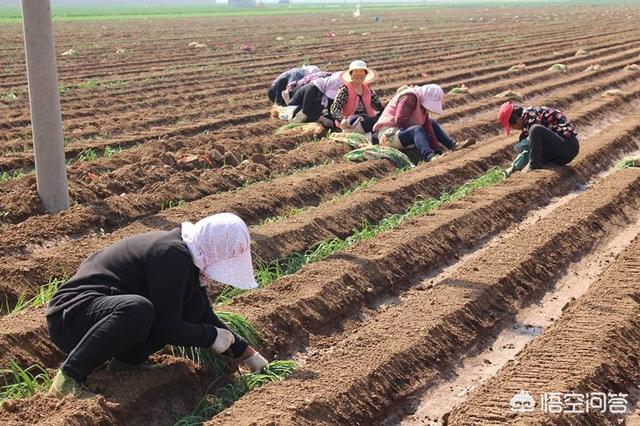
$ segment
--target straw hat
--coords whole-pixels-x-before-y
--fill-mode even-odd
[[[342,73],[342,78],[344,82],[348,83],[352,82],[351,75],[352,71],[360,69],[364,70],[368,73],[365,78],[364,83],[370,83],[375,80],[378,76],[378,74],[375,70],[368,68],[365,62],[361,60],[355,60],[349,65],[349,69]]]

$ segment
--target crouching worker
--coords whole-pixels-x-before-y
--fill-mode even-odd
[[[568,120],[563,113],[553,108],[545,107],[533,107],[523,108],[508,101],[501,105],[498,115],[499,122],[503,127],[506,135],[510,134],[511,127],[521,131],[516,149],[520,153],[512,165],[505,171],[508,176],[517,170],[536,169],[542,168],[545,163],[553,163],[559,165],[565,165],[572,161],[577,155],[579,151],[579,144],[575,127]]]
[[[272,82],[270,87],[267,92],[269,100],[279,106],[286,106],[289,101],[287,86],[298,81],[299,80],[312,73],[316,73],[320,71],[318,67],[311,65],[307,65],[300,68],[292,68],[282,73]]]
[[[325,128],[332,128],[334,123],[333,118],[328,113],[323,114],[324,111],[330,109],[338,90],[343,84],[340,71],[325,77],[316,79],[296,91],[288,106],[293,109],[291,123],[320,122]]]
[[[456,150],[456,142],[439,126],[437,122],[429,117],[429,113],[441,114],[443,110],[443,103],[444,93],[441,87],[435,84],[428,84],[421,86],[408,86],[400,89],[387,105],[373,129],[378,132],[379,144],[401,149],[415,146],[424,161],[430,161],[436,154],[441,153],[441,145],[451,150]]]
[[[371,133],[383,109],[382,105],[376,93],[368,86],[377,79],[378,74],[375,70],[368,68],[365,62],[361,60],[352,61],[348,70],[344,72],[341,77],[344,83],[338,90],[330,111],[332,116],[339,124],[342,131],[366,134]]]
[[[240,337],[229,330],[213,311],[206,292],[206,283],[211,280],[245,289],[256,288],[250,250],[250,236],[246,224],[238,217],[229,213],[221,213],[203,219],[194,224],[187,222],[172,230],[150,232],[125,238],[92,255],[83,262],[74,276],[55,293],[49,305],[46,315],[49,333],[53,342],[68,355],[54,378],[49,393],[61,397],[70,393],[83,399],[94,395],[83,388],[83,384],[93,370],[109,360],[106,371],[145,370],[155,367],[148,364],[148,356],[168,345],[207,347],[220,354],[225,353],[242,362],[253,371],[260,371],[268,362]]]

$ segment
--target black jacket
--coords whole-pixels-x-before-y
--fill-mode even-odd
[[[84,304],[96,297],[127,294],[136,294],[147,298],[155,307],[155,320],[151,332],[151,337],[172,345],[206,347],[212,345],[217,335],[216,327],[227,328],[213,311],[205,289],[199,284],[199,272],[186,245],[182,240],[180,227],[169,231],[155,231],[125,238],[92,255],[83,262],[74,276],[58,289],[51,300],[46,315],[52,315],[63,310],[81,309]],[[242,355],[248,344],[236,334],[236,341],[230,348],[234,356]]]

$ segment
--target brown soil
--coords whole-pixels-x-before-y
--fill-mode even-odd
[[[409,290],[398,305],[391,305],[328,349],[311,356],[294,378],[275,385],[266,386],[244,397],[230,409],[215,418],[213,423],[263,424],[273,422],[280,424],[312,424],[316,422],[367,424],[415,384],[416,376],[427,382],[436,378],[454,358],[456,353],[470,346],[481,332],[493,327],[529,298],[545,290],[546,282],[559,274],[575,259],[586,253],[607,228],[607,223],[625,218],[626,214],[637,209],[640,190],[640,170],[630,170],[604,180],[601,184],[560,208],[558,212],[487,252],[482,258],[474,259],[459,269],[455,275],[434,287]],[[370,252],[378,254],[377,264],[380,269],[369,274],[379,274],[377,278],[361,276],[363,283],[347,282],[352,291],[366,283],[375,286],[390,280],[386,285],[402,286],[403,274],[419,272],[411,269],[397,257],[417,259],[417,252],[426,252],[413,241],[416,252],[396,246],[394,258],[373,245]],[[420,219],[406,225],[418,237],[425,238],[418,225]],[[352,263],[367,264],[366,259],[345,253]],[[394,265],[403,272],[394,277],[390,265]],[[307,319],[313,313],[319,315],[318,309],[308,310]],[[506,213],[494,209],[496,217]],[[284,324],[279,324],[277,330],[285,330]],[[485,213],[488,222],[494,218]],[[277,401],[287,401],[285,406]],[[351,299],[340,297],[343,302]]]
[[[542,297],[559,276],[603,241],[617,224],[638,219],[640,172],[634,168],[604,176],[625,153],[638,151],[640,74],[626,72],[623,67],[638,61],[637,11],[632,7],[584,7],[438,9],[381,11],[379,22],[329,12],[312,16],[301,29],[299,15],[100,22],[58,22],[56,36],[60,78],[70,90],[61,94],[68,159],[88,148],[123,147],[122,153],[69,166],[72,209],[56,215],[45,214],[36,194],[35,178],[29,175],[0,183],[0,302],[13,303],[21,293],[31,295],[52,276],[70,275],[86,256],[123,237],[153,229],[164,229],[220,211],[236,211],[251,225],[255,255],[270,260],[302,251],[327,238],[348,236],[365,219],[373,222],[407,208],[418,197],[436,196],[513,159],[512,141],[503,137],[494,117],[500,101],[493,96],[506,89],[522,92],[527,104],[547,104],[562,109],[578,127],[582,152],[570,166],[521,174],[346,250],[276,281],[270,287],[236,298],[228,309],[244,314],[266,337],[262,351],[271,358],[295,357],[302,365],[292,379],[258,388],[216,417],[211,423],[270,424],[371,424],[383,420],[398,401],[418,389],[429,389],[480,341],[527,304]],[[280,71],[310,61],[328,69],[345,68],[357,49],[382,75],[373,88],[387,101],[400,84],[441,83],[445,91],[464,82],[471,89],[468,95],[446,98],[446,111],[438,120],[455,139],[475,138],[479,143],[398,175],[385,161],[356,164],[343,161],[347,145],[272,134],[281,123],[270,119],[264,89]],[[637,297],[630,282],[635,276],[636,241],[582,299],[571,304],[558,324],[533,341],[517,358],[537,379],[506,366],[451,413],[449,422],[476,424],[519,422],[502,412],[505,394],[525,386],[535,393],[553,384],[565,388],[603,386],[627,392],[638,379],[637,353]],[[52,399],[42,392],[26,400],[5,402],[0,409],[0,424],[174,424],[176,416],[193,410],[213,378],[187,360],[156,354],[161,371],[113,376],[97,370],[88,383],[103,396],[87,401]],[[1,94],[15,92],[19,98],[0,97],[0,171],[32,167],[29,111],[20,25],[1,24],[0,31]],[[39,364],[54,371],[64,355],[49,342],[42,310],[27,309],[17,316],[0,315],[0,369],[13,359],[24,366]],[[529,213],[593,179],[594,186],[534,223],[513,226]],[[329,203],[336,193],[375,176],[381,182]],[[267,226],[262,221],[297,208],[306,210]],[[457,265],[449,277],[432,282],[444,265]],[[569,65],[564,75],[546,71],[554,62]],[[531,422],[561,424],[566,419],[530,417]],[[573,424],[605,423],[605,418],[576,418]],[[327,42],[326,32],[335,32],[342,50]],[[608,89],[622,89],[622,97],[601,97]],[[537,360],[544,355],[558,364],[558,371]],[[508,68],[525,61],[527,70],[509,74]],[[70,47],[81,52],[76,57],[58,55]],[[182,207],[166,209],[169,201],[185,200]],[[190,49],[191,41],[207,44],[207,49]],[[584,72],[593,62],[601,65],[599,72]],[[577,49],[589,50],[591,57],[575,57]],[[560,325],[585,337],[572,339]],[[481,249],[483,256],[463,257]]]
[[[466,402],[454,410],[449,417],[449,424],[558,424],[573,425],[614,423],[624,418],[620,415],[609,415],[608,419],[599,413],[554,415],[544,414],[539,408],[540,397],[546,392],[598,392],[627,393],[640,381],[640,363],[636,356],[640,351],[640,290],[637,285],[640,280],[640,238],[636,238],[590,289],[586,295],[570,303],[565,309],[561,318],[557,321],[489,381],[470,396]],[[537,402],[538,409],[532,413],[515,413],[510,410],[509,401],[521,388],[530,393]]]

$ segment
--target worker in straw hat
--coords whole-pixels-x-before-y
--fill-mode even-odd
[[[49,304],[46,316],[49,333],[53,342],[68,355],[54,379],[49,392],[60,397],[70,394],[83,398],[94,396],[82,386],[89,374],[97,367],[108,361],[107,371],[146,370],[156,367],[148,363],[148,356],[167,345],[209,347],[218,354],[228,354],[242,362],[253,371],[260,371],[268,362],[241,337],[230,331],[213,312],[206,290],[207,283],[212,280],[239,288],[248,289],[257,287],[253,272],[248,228],[242,219],[230,213],[221,213],[203,219],[194,224],[187,222],[169,231],[155,231],[125,238],[88,257],[80,266],[75,275],[57,290]]]
[[[343,131],[363,133],[364,134],[372,132],[374,126],[378,119],[383,107],[376,93],[368,86],[377,79],[378,74],[375,70],[368,68],[365,62],[361,60],[354,60],[349,66],[348,70],[342,73],[342,79],[344,83],[338,90],[330,111],[332,116]]]
[[[378,133],[380,144],[384,146],[389,146],[399,149],[415,146],[424,161],[430,161],[437,154],[442,152],[442,145],[451,150],[458,149],[457,143],[446,133],[436,121],[430,118],[430,113],[439,114],[443,113],[443,103],[444,93],[442,88],[434,83],[420,86],[404,86],[398,89],[397,93],[388,103],[374,128]],[[472,141],[465,141],[466,146]]]
[[[505,171],[507,176],[518,170],[537,169],[542,168],[545,163],[554,163],[560,165],[568,164],[576,157],[579,151],[579,144],[575,128],[562,112],[550,107],[533,107],[523,108],[508,101],[499,106],[498,119],[503,127],[506,135],[510,134],[511,127],[520,131],[519,140],[515,147],[519,154],[513,164]]]

